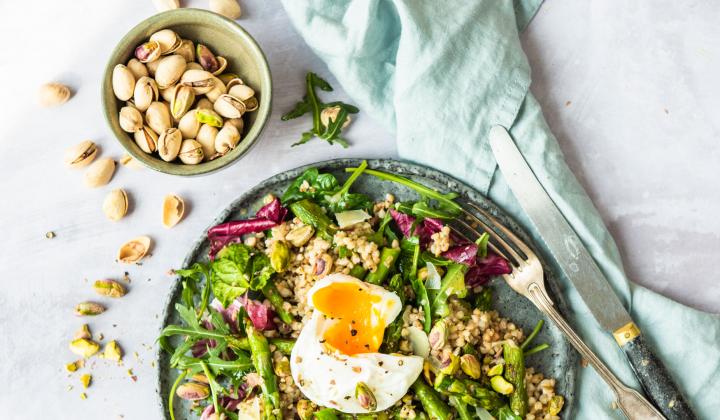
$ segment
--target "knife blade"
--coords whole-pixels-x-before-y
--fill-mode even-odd
[[[542,186],[505,128],[495,125],[490,132],[490,145],[504,178],[523,209],[533,224],[550,253],[557,261],[562,271],[574,286],[588,308],[600,325],[614,336],[616,342],[624,351],[640,382],[648,395],[668,419],[695,419],[695,416],[661,361],[653,353],[646,343],[638,328],[592,257],[575,232]]]

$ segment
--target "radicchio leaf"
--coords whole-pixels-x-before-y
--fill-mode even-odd
[[[414,235],[419,237],[421,246],[425,248],[430,241],[432,234],[439,232],[444,227],[443,223],[438,219],[430,218],[426,218],[415,227]],[[393,209],[390,209],[390,213],[398,227],[405,237],[414,236],[409,233],[416,220],[414,216],[399,212]]]
[[[237,411],[237,407],[242,401],[245,397],[245,392],[242,389],[238,390],[238,394],[237,398],[233,398],[228,396],[223,396],[219,398],[218,404],[223,407],[226,411],[233,412]],[[217,419],[213,415],[215,412],[215,408],[213,404],[208,404],[210,405],[206,406],[201,415],[200,420],[206,420]]]
[[[472,288],[486,284],[492,276],[512,273],[512,269],[508,261],[493,252],[489,252],[485,258],[477,259],[476,265],[468,270],[465,276],[466,286]]]
[[[255,217],[259,219],[267,219],[279,224],[284,220],[288,212],[288,209],[282,206],[280,200],[276,197],[269,203],[264,206],[258,210]]]
[[[248,298],[247,294],[242,297],[241,303],[246,311],[255,328],[260,331],[271,330],[276,328],[273,318],[274,318],[274,313],[270,306],[258,301],[254,300]]]
[[[194,357],[199,358],[204,356],[208,352],[208,348],[214,348],[217,344],[215,340],[209,339],[202,339],[193,344],[191,348],[191,352]]]
[[[225,309],[222,304],[218,299],[214,299],[210,304],[211,307],[221,314],[224,321],[229,325],[232,332],[237,333],[239,332],[238,327],[238,318],[239,312],[242,307],[242,302],[237,298]]]
[[[208,236],[211,246],[209,255],[212,260],[215,256],[222,248],[231,243],[238,243],[242,241],[242,235],[260,232],[274,227],[278,224],[272,220],[264,218],[254,218],[250,219],[227,222],[213,227],[208,230]]]
[[[461,245],[457,245],[451,248],[447,251],[442,254],[442,257],[446,258],[465,265],[472,267],[475,263],[478,250],[478,246],[473,243],[468,243]]]

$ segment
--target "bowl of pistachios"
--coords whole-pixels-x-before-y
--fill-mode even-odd
[[[138,24],[125,35],[113,51],[106,67],[102,89],[102,97],[105,117],[114,135],[131,156],[146,166],[160,172],[185,176],[205,174],[226,167],[243,156],[258,139],[271,111],[272,81],[266,58],[255,40],[236,22],[209,11],[197,9],[177,9],[155,15]]]

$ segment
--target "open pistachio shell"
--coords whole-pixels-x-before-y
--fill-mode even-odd
[[[184,202],[181,197],[171,194],[166,196],[165,197],[163,202],[162,223],[167,228],[171,228],[180,222],[184,214],[185,208]]]
[[[202,145],[194,139],[185,139],[182,144],[178,156],[181,161],[186,164],[197,164],[203,161],[203,152]]]
[[[228,94],[244,102],[245,101],[255,96],[255,91],[250,87],[246,85],[242,84],[237,84],[228,89]]]
[[[182,118],[191,108],[195,100],[194,90],[190,87],[185,85],[179,85],[174,91],[170,101],[171,114],[173,118],[177,120]]]
[[[228,85],[228,83],[234,79],[238,78],[237,74],[231,73],[223,73],[216,76],[221,80],[221,81],[227,85]]]
[[[126,101],[133,96],[135,85],[135,77],[131,70],[124,65],[118,63],[114,68],[112,74],[112,85],[115,96],[122,101]]]
[[[221,117],[214,110],[210,109],[202,108],[198,108],[196,114],[195,113],[196,118],[200,123],[210,125],[216,127],[222,127],[223,121]]]
[[[161,133],[172,126],[172,118],[167,104],[163,102],[155,101],[148,108],[145,115],[146,124],[156,133]]]
[[[215,151],[221,155],[225,154],[236,147],[240,139],[240,133],[236,127],[230,121],[226,121],[221,129],[216,135],[214,145]]]
[[[143,122],[143,117],[141,113],[134,107],[126,106],[121,108],[119,115],[119,123],[122,129],[127,132],[133,133],[142,128]]]
[[[183,115],[178,124],[178,129],[180,130],[183,139],[194,139],[197,135],[200,128],[201,124],[196,117],[196,110],[194,109],[189,111],[184,115]]]
[[[128,208],[128,197],[126,192],[121,189],[116,189],[107,194],[103,202],[102,209],[107,218],[112,221],[117,221],[121,219],[126,215]]]
[[[64,156],[65,164],[72,168],[77,168],[89,165],[95,158],[97,154],[97,148],[94,142],[86,140],[66,150]]]
[[[197,70],[191,69],[184,72],[181,78],[181,83],[191,87],[194,89],[196,95],[202,95],[213,89],[215,77],[211,73],[204,70]]]
[[[179,48],[182,41],[180,37],[176,33],[170,29],[164,29],[159,31],[152,34],[149,41],[156,41],[160,46],[161,54],[164,55],[169,54],[173,52],[178,48]]]
[[[219,69],[220,65],[214,54],[210,49],[210,48],[202,44],[197,44],[196,49],[196,53],[197,61],[203,68],[205,70],[211,73],[213,73]]]
[[[140,148],[140,149],[149,154],[151,154],[157,150],[157,144],[158,136],[151,128],[147,126],[143,126],[142,128],[134,133],[134,139],[136,143]]]
[[[234,86],[239,85],[244,85],[244,81],[242,79],[235,75],[233,75],[234,77],[225,83],[228,90],[232,89]],[[222,81],[222,76],[221,79]]]
[[[235,0],[209,0],[209,9],[214,12],[229,18],[232,19],[238,19],[242,14],[242,10],[240,4]]]
[[[205,160],[210,160],[216,155],[215,144],[215,140],[218,133],[218,129],[217,128],[207,124],[203,124],[200,129],[195,140],[200,143],[202,147]]]
[[[147,67],[136,58],[131,58],[128,62],[126,66],[133,74],[136,80],[144,76],[148,76],[149,74]]]
[[[156,41],[149,41],[140,45],[136,48],[134,53],[136,58],[142,63],[147,63],[152,62],[156,60],[160,57],[161,53],[161,48],[160,44]]]
[[[246,108],[246,112],[251,112],[256,110],[259,106],[259,105],[258,101],[256,97],[252,97],[242,102],[244,103]]]
[[[221,116],[227,118],[238,118],[242,116],[246,109],[245,104],[239,99],[231,95],[227,94],[223,94],[216,100],[213,107],[216,112]]]
[[[218,63],[218,69],[211,73],[216,76],[221,74],[227,67],[228,63],[227,59],[221,56],[217,56],[216,59]]]
[[[161,59],[155,72],[155,79],[159,88],[166,88],[176,83],[186,70],[186,61],[181,55],[170,55]]]
[[[212,102],[215,102],[221,95],[226,93],[226,88],[224,83],[216,77],[214,79],[214,85],[213,89],[206,93],[206,98]]]
[[[159,91],[155,80],[149,77],[141,77],[135,85],[133,100],[136,108],[141,111],[145,111],[148,109],[152,102],[156,101],[159,97]]]
[[[158,139],[157,149],[160,156],[163,160],[169,162],[175,159],[179,152],[182,142],[182,133],[176,128],[168,128],[167,130],[163,131]]]
[[[92,163],[84,173],[84,181],[86,186],[93,188],[99,187],[107,184],[112,177],[115,169],[115,162],[109,158],[102,158]]]
[[[184,38],[178,48],[173,53],[180,55],[185,59],[188,64],[195,62],[195,50],[193,42]]]
[[[47,83],[42,85],[39,91],[39,102],[41,106],[46,107],[58,106],[68,101],[71,95],[70,89],[66,86],[60,83]]]
[[[118,251],[117,259],[119,262],[129,264],[136,263],[143,259],[149,251],[151,244],[151,239],[146,236],[139,236],[123,244]]]

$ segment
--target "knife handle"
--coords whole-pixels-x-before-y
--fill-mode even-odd
[[[630,363],[646,394],[654,403],[668,420],[696,420],[697,418],[691,408],[662,362],[653,352],[636,325],[631,322],[614,332],[614,338],[623,350]]]

